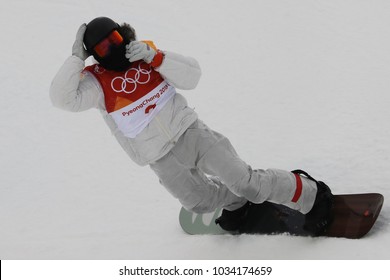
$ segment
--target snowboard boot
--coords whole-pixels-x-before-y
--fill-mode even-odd
[[[332,193],[330,189],[324,182],[316,180],[304,171],[300,170],[295,170],[291,172],[299,175],[303,175],[317,184],[317,192],[313,206],[313,207],[305,216],[305,221],[304,228],[310,235],[315,236],[319,236],[326,232],[329,225],[332,221],[332,211],[331,213],[334,198]]]
[[[251,203],[248,201],[245,205],[235,210],[231,211],[229,211],[225,209],[223,209],[221,216],[216,219],[215,222],[217,224],[223,229],[227,231],[238,231],[240,228],[245,222],[248,212]]]

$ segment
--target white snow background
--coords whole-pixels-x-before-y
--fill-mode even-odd
[[[138,1],[130,0],[1,0],[0,21],[1,34],[0,57],[1,108],[0,117],[0,259],[390,259],[390,208],[387,202],[390,196],[390,2],[385,0],[337,0],[315,1],[261,0],[257,1],[191,0]],[[49,89],[52,78],[69,54],[79,25],[101,15],[134,25],[140,39],[153,40],[159,48],[195,57],[200,63],[203,73],[199,86],[193,91],[180,91],[209,126],[229,137],[242,158],[254,168],[303,169],[329,185],[335,193],[379,192],[385,195],[385,204],[376,225],[366,237],[360,240],[294,237],[285,235],[269,236],[189,236],[181,230],[178,220],[180,205],[159,183],[149,167],[140,167],[133,163],[121,149],[96,110],[79,113],[70,113],[54,108],[49,100]]]

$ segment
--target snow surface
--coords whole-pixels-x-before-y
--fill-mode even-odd
[[[390,123],[390,1],[381,0],[274,1],[178,0],[153,1],[117,0],[1,0],[0,23],[2,36],[0,74],[2,92],[0,118],[0,259],[390,259],[390,206],[386,203],[390,193]],[[360,240],[280,236],[191,236],[183,233],[178,222],[180,204],[168,194],[148,167],[139,167],[130,160],[113,138],[96,110],[75,114],[58,110],[51,105],[48,92],[52,78],[69,54],[79,25],[101,15],[109,16],[120,22],[129,22],[137,29],[139,39],[152,39],[160,48],[195,57],[202,66],[203,74],[200,84],[194,91],[182,92],[207,124],[230,138],[242,158],[255,168],[303,169],[329,184],[335,193],[379,192],[385,195],[385,205],[376,225],[368,236]]]

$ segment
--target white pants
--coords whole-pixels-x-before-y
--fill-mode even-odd
[[[202,122],[198,120],[182,135],[173,149],[161,159],[150,165],[159,178],[162,185],[175,197],[180,200],[181,204],[188,210],[199,213],[210,212],[220,207],[230,210],[235,210],[245,204],[248,200],[254,203],[260,203],[267,201],[285,205],[306,214],[312,208],[317,190],[316,183],[304,177],[300,177],[300,183],[292,172],[273,169],[263,170],[259,169],[254,170],[239,157],[227,138],[220,134],[210,129]]]

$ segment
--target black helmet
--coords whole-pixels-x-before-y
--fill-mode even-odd
[[[120,32],[120,25],[107,17],[99,17],[92,20],[87,26],[84,36],[84,44],[87,50],[102,66],[108,70],[122,71],[127,69],[130,65],[130,62],[125,58],[126,45],[128,43],[125,38]],[[99,52],[99,47],[104,49],[104,53]]]

